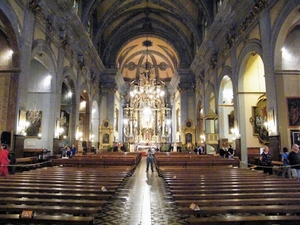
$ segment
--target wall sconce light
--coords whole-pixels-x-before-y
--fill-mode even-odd
[[[166,124],[169,125],[171,124],[171,120],[170,119],[166,119]]]
[[[232,139],[233,141],[240,138],[241,136],[238,129],[236,128],[232,128],[231,131],[232,134],[234,135]]]
[[[264,126],[269,133],[270,134],[271,134],[275,132],[275,126],[273,121],[267,121],[269,122],[265,122],[264,125]]]
[[[124,125],[128,125],[129,121],[129,119],[128,118],[124,118],[123,121]]]
[[[93,131],[91,131],[90,134],[90,141],[93,142],[94,142],[94,140],[95,134],[94,136]]]
[[[76,139],[78,140],[82,139],[82,132],[77,132],[76,135]]]
[[[62,127],[60,127],[58,131],[59,135],[60,135],[64,133],[64,128]]]
[[[26,120],[27,121],[23,121],[21,124],[22,129],[21,132],[22,135],[27,136],[27,129],[30,125],[30,122]]]
[[[204,143],[206,139],[205,137],[206,136],[202,134],[203,135],[200,135],[201,144],[202,143]]]
[[[83,134],[80,130],[79,126],[77,126],[76,131],[75,137],[77,141],[78,140],[82,141],[82,136]]]

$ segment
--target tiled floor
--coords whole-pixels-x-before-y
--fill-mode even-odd
[[[145,172],[146,168],[146,160],[144,156],[132,177],[127,178],[127,180],[113,198],[105,207],[100,214],[96,216],[94,224],[101,225],[185,225],[185,219],[177,213],[177,208],[174,203],[162,178],[158,176],[157,172]]]

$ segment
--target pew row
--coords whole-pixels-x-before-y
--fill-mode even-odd
[[[141,153],[131,153],[123,152],[121,153],[117,152],[113,152],[111,153],[102,153],[91,155],[77,155],[71,158],[63,158],[53,159],[52,162],[52,166],[71,166],[92,167],[105,167],[126,166],[130,166],[132,171],[132,173],[140,161],[141,159]]]
[[[202,155],[182,153],[173,154],[167,153],[156,153],[155,156],[155,164],[159,172],[160,172],[161,167],[179,167],[183,168],[198,167],[222,167],[226,166],[239,167],[240,162],[238,158],[220,158],[219,156],[207,155]]]
[[[69,217],[71,216],[51,215],[37,215],[36,217],[32,218],[20,218],[20,214],[0,214],[0,219],[1,223],[9,224],[11,223],[16,224],[47,224],[51,225],[55,224],[64,225],[92,225],[93,223],[94,218],[92,217],[75,216]]]
[[[258,215],[256,216],[245,216],[223,217],[214,217],[214,219],[202,217],[202,218],[191,217],[186,220],[187,224],[194,225],[201,225],[205,224],[212,225],[221,225],[219,224],[226,225],[268,225],[272,224],[281,225],[293,225],[298,224],[300,220],[300,216],[269,216],[264,215],[260,216]]]
[[[0,217],[1,223],[36,224],[93,224],[94,217],[98,214],[119,188],[121,188],[131,170],[131,166],[122,166],[109,168],[95,167],[59,167],[55,166],[26,171],[0,178]],[[23,211],[33,212],[37,215],[32,218],[19,218]]]
[[[300,199],[300,182],[293,179],[287,179],[273,175],[263,174],[262,171],[254,171],[247,169],[228,167],[192,167],[184,168],[176,166],[162,166],[160,168],[162,177],[166,183],[166,187],[174,200],[179,212],[183,215],[187,216],[186,220],[187,224],[271,224],[277,224],[281,225],[290,224],[296,224],[299,219],[300,211],[299,207]]]

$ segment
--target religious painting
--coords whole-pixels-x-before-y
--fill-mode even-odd
[[[268,117],[267,108],[267,100],[265,96],[266,95],[264,95],[259,98],[257,103],[255,107],[254,105],[252,108],[252,116],[251,120],[253,127],[253,135],[257,136],[260,142],[264,144],[268,143],[269,142],[268,137],[269,136],[267,128]]]
[[[26,111],[26,120],[28,123],[28,125],[26,129],[26,135],[29,136],[37,137],[41,132],[42,116],[42,111],[38,110],[28,110],[30,111]]]
[[[300,97],[288,97],[287,100],[288,118],[288,125],[291,127],[296,127],[300,126]]]
[[[300,145],[300,130],[292,130],[290,131],[291,137],[291,141],[292,145],[295,144]]]
[[[18,125],[21,127],[25,127],[26,125],[26,111],[24,110],[20,110],[19,113],[19,120]]]
[[[178,108],[176,111],[176,131],[178,132],[180,129],[180,111]]]
[[[105,133],[103,136],[103,142],[104,144],[108,144],[109,142],[109,134]]]
[[[117,108],[115,112],[116,113],[115,116],[115,131],[118,132],[118,125],[119,121],[118,123],[119,115],[119,111]]]
[[[61,109],[60,114],[60,120],[59,118],[60,125],[59,140],[65,140],[63,139],[67,139],[65,138],[69,136],[69,127],[70,113],[65,109]]]
[[[228,122],[229,134],[232,134],[232,130],[234,129],[234,111],[233,111],[229,114],[228,115]]]
[[[188,133],[185,135],[186,143],[192,143],[192,134],[191,133]]]

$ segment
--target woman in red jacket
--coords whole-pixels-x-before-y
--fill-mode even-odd
[[[7,145],[6,144],[2,144],[1,146],[0,155],[0,161],[1,165],[0,170],[0,176],[4,175],[6,177],[8,174],[8,168],[9,162],[8,155],[9,153],[7,149]]]

